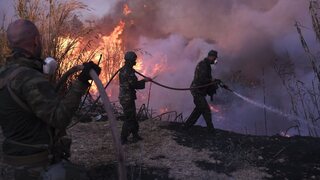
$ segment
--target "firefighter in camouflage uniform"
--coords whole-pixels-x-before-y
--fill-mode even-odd
[[[84,68],[77,80],[75,80],[67,94],[62,98],[55,92],[54,87],[43,73],[43,69],[44,61],[40,58],[42,49],[42,45],[40,39],[40,34],[36,26],[30,21],[21,19],[15,21],[8,26],[7,35],[12,54],[6,60],[6,64],[0,68],[0,123],[5,139],[3,143],[3,158],[5,162],[14,168],[14,173],[15,179],[39,179],[40,175],[45,179],[85,179],[83,172],[72,170],[74,173],[67,172],[66,167],[73,166],[62,160],[68,151],[72,140],[62,142],[59,136],[56,136],[56,132],[64,132],[71,121],[71,119],[79,104],[82,96],[86,91],[89,86],[88,80],[90,80],[89,72],[92,68],[99,74],[101,69],[94,63],[84,63]],[[54,167],[51,172],[49,167]]]
[[[136,89],[145,89],[145,83],[152,79],[146,78],[139,81],[135,74],[135,71],[133,67],[136,63],[137,56],[135,52],[129,51],[125,55],[124,60],[125,58],[125,64],[120,70],[119,74],[120,90],[119,97],[120,103],[122,107],[125,118],[122,128],[121,136],[121,140],[122,144],[126,144],[128,142],[128,138],[132,133],[133,137],[133,143],[143,139],[139,134],[139,126],[138,122],[136,118],[136,109],[135,100],[137,99],[136,94]]]
[[[194,78],[191,85],[191,88],[206,85],[214,82],[214,84],[210,86],[202,88],[192,89],[191,93],[193,97],[195,106],[196,106],[191,114],[185,123],[186,128],[190,128],[191,127],[197,122],[198,118],[202,115],[205,120],[209,132],[214,133],[214,127],[212,121],[211,111],[208,103],[206,99],[207,94],[208,95],[212,96],[215,92],[218,87],[217,83],[218,84],[220,80],[212,78],[211,69],[211,65],[217,63],[217,55],[218,55],[217,51],[211,50],[206,58],[198,63],[195,70]]]

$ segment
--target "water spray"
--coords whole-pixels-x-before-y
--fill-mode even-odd
[[[249,97],[246,97],[236,92],[232,91],[236,96],[253,105],[260,108],[264,108],[267,109],[267,110],[282,116],[287,118],[289,119],[293,119],[301,121],[304,121],[304,119],[300,117],[290,114],[284,112],[279,109],[263,104],[248,98]]]
[[[168,86],[152,80],[150,81],[157,85],[167,89],[181,91],[191,90],[201,88],[208,87],[212,85],[217,85],[222,88],[232,93],[243,100],[255,106],[260,108],[264,108],[269,111],[284,117],[290,120],[297,120],[302,123],[314,128],[320,130],[320,128],[315,126],[316,125],[311,124],[303,118],[287,113],[286,113],[279,109],[260,103],[242,95],[229,88],[229,87],[220,80],[217,79],[217,80],[207,84],[195,87],[185,88],[179,88]],[[136,71],[136,73],[146,78],[146,76]]]
[[[320,129],[320,128],[313,125],[308,122],[303,118],[287,113],[286,113],[279,109],[260,103],[240,94],[241,93],[236,92],[230,88],[220,80],[219,81],[218,83],[216,82],[209,83],[201,86],[186,88],[180,88],[168,86],[155,81],[153,80],[155,79],[151,79],[151,82],[161,87],[172,90],[181,91],[191,90],[201,88],[208,87],[215,84],[224,89],[232,93],[243,100],[255,106],[260,108],[264,108],[269,111],[279,115],[285,117],[290,120],[297,120],[300,122],[317,129]],[[114,77],[118,74],[120,69],[112,76],[112,78],[111,79],[105,87],[106,88],[110,84]],[[101,96],[99,96],[88,111],[88,112],[93,109],[91,108],[96,104],[100,97]],[[79,71],[81,66],[77,66],[79,67],[73,67],[75,68],[70,71]],[[149,78],[148,77],[136,71],[136,73],[145,78]],[[69,128],[73,126],[78,123],[77,121],[74,125],[73,123]],[[65,81],[66,78],[64,77],[62,81]],[[68,75],[73,74],[68,72]],[[64,83],[60,83],[58,84],[62,84]],[[62,86],[58,86],[58,88],[60,87]]]
[[[314,125],[309,123],[306,119],[284,112],[281,110],[274,107],[263,104],[253,100],[236,92],[231,90],[232,93],[243,100],[257,107],[268,110],[269,111],[279,115],[286,118],[290,120],[297,120],[301,123],[305,124],[316,129],[320,130],[320,128]]]

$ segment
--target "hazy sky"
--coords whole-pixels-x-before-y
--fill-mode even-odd
[[[102,17],[103,15],[108,13],[115,3],[116,2],[120,0],[79,0],[79,1],[84,3],[89,6],[90,11],[84,11],[82,12],[83,18],[94,16]],[[13,16],[14,18],[14,13],[13,8],[14,0],[0,0],[0,17],[1,15],[0,23],[2,23],[2,18],[3,14],[7,14],[6,15],[10,20]]]

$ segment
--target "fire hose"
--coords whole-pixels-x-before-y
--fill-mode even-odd
[[[102,83],[98,76],[94,70],[90,70],[90,75],[95,83],[97,87],[101,97],[104,107],[104,108],[108,115],[108,117],[110,121],[110,126],[114,144],[116,148],[117,152],[119,167],[118,165],[119,179],[121,180],[125,180],[126,178],[127,173],[126,172],[125,162],[125,158],[123,150],[121,145],[119,133],[116,124],[116,118],[113,112],[111,104],[107,95],[104,88]]]
[[[214,82],[214,81],[210,83],[204,85],[192,87],[186,88],[181,88],[171,87],[157,82],[151,79],[151,81],[149,81],[161,87],[172,90],[180,91],[184,91],[198,89],[208,87],[212,85],[218,84],[216,83],[218,82]],[[227,86],[220,80],[219,79],[218,85],[223,88],[227,90],[232,92],[232,90]],[[135,71],[137,74],[145,78],[149,78],[148,77],[136,71]]]
[[[161,87],[172,90],[180,91],[184,91],[197,89],[202,88],[209,87],[209,86],[217,84],[217,82],[213,82],[203,85],[194,87],[184,88],[179,88],[167,86],[153,80],[149,81]],[[78,71],[82,70],[82,65],[78,65],[80,66],[76,66],[67,71],[60,79],[56,87],[56,91],[60,91],[59,90],[66,81],[67,81],[68,77]],[[68,127],[68,129],[71,128],[80,122],[82,118],[90,112],[95,106],[99,100],[100,98],[100,96],[98,96],[98,97],[93,103],[89,109],[75,122]],[[112,76],[104,88],[105,89],[110,85],[112,81],[119,72],[120,70],[119,68]],[[229,91],[233,92],[233,90],[232,90],[221,81],[219,81],[218,84],[221,87]],[[135,71],[137,74],[145,78],[147,78],[148,77],[144,75],[136,71]]]
[[[116,124],[116,118],[114,114],[113,113],[112,107],[108,97],[106,93],[102,83],[95,71],[91,70],[90,72],[90,76],[91,76],[96,85],[104,106],[104,108],[108,115],[108,117],[110,121],[110,126],[113,139],[113,142],[116,149],[118,159],[119,167],[118,165],[119,178],[120,180],[124,180],[127,178],[126,177],[125,156],[121,145],[119,133]],[[79,65],[72,68],[63,75],[56,88],[56,90],[59,90],[63,83],[65,83],[69,76],[74,73],[83,69],[83,65]]]
[[[119,180],[126,179],[126,175],[125,158],[124,154],[119,137],[119,133],[116,127],[116,118],[113,112],[111,104],[109,99],[105,91],[105,90],[110,84],[117,74],[119,73],[120,69],[118,69],[113,75],[105,87],[103,87],[103,85],[97,74],[92,70],[90,71],[90,75],[95,83],[98,89],[100,95],[99,96],[92,105],[90,109],[86,112],[86,114],[92,109],[99,100],[101,96],[104,107],[104,108],[107,113],[110,120],[110,124],[111,132],[113,137],[113,141],[117,151],[117,153],[119,165],[118,169],[119,173]],[[73,67],[64,74],[63,75],[58,83],[56,87],[56,91],[58,92],[62,86],[67,80],[69,76],[83,69],[83,65],[79,65]],[[172,87],[165,85],[164,85],[153,80],[149,81],[161,87],[172,90],[183,91],[209,87],[209,86],[217,84],[217,82],[212,82],[205,85],[195,87],[185,88],[180,88]],[[221,87],[229,91],[233,92],[229,87],[222,83],[222,81],[219,81],[218,84]],[[137,74],[145,78],[147,78],[148,77],[144,75],[136,71],[135,71]],[[68,127],[68,129],[80,122],[81,121],[76,121],[76,122]],[[80,120],[83,116],[79,118]]]
[[[293,115],[284,113],[279,111],[279,110],[271,108],[271,107],[263,105],[257,105],[257,103],[237,93],[232,90],[221,81],[219,80],[217,84],[217,82],[213,82],[200,86],[193,87],[187,88],[181,88],[171,87],[157,82],[152,79],[151,78],[150,82],[167,89],[181,91],[191,90],[196,89],[208,87],[215,84],[231,92],[242,99],[255,105],[259,107],[267,108],[269,110],[278,114],[281,114],[282,116],[289,117],[293,119],[297,119],[300,121],[301,118]],[[117,74],[119,73],[120,69],[114,73],[112,77],[106,86],[103,89],[102,83],[100,88],[98,88],[100,95],[101,95],[104,94],[108,100],[104,101],[105,97],[103,99],[104,102],[108,102],[109,104],[104,108],[110,108],[107,112],[115,122],[115,118],[113,113],[112,112],[111,105],[105,92],[105,90]],[[61,86],[67,79],[70,75],[82,69],[81,66],[71,68],[67,73],[65,73],[58,84],[56,89],[58,90]],[[98,101],[100,97],[101,96],[99,96],[93,104],[90,109],[95,106],[95,105]],[[146,78],[150,79],[146,76],[136,71],[135,70],[136,73],[145,78]],[[125,172],[125,167],[123,163],[122,166],[119,166],[120,169],[122,167],[123,170],[119,172]],[[119,160],[124,160],[124,156],[122,154],[121,158],[119,154]],[[121,146],[122,145],[119,145],[118,152],[122,152]],[[116,137],[113,137],[114,141],[118,141],[114,138],[118,138],[119,141],[119,136]],[[71,127],[78,123],[79,122],[74,123]],[[113,133],[113,135],[118,133],[116,132],[117,133]],[[100,83],[102,82],[98,79]],[[86,112],[88,113],[90,110]],[[119,163],[121,162],[123,161],[119,161]]]
[[[100,99],[101,95],[100,97],[100,94],[90,107],[78,120],[78,121],[75,122],[68,127],[68,129],[71,128],[80,122],[85,115],[86,115],[93,109]],[[120,69],[116,71],[105,86],[104,89],[106,89],[110,84],[117,74],[119,73]]]

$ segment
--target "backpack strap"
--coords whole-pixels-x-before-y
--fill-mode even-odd
[[[29,68],[20,66],[14,66],[16,67],[11,67],[4,71],[3,73],[7,73],[2,77],[0,77],[0,89],[7,88],[8,91],[13,100],[25,111],[29,113],[33,113],[30,107],[14,92],[10,86],[10,83],[17,75],[26,71],[30,69]],[[38,144],[36,145],[26,144],[12,140],[8,139],[6,141],[11,144],[13,144],[28,147],[40,149],[44,149],[48,150],[49,146],[48,144]],[[50,137],[50,141],[52,141],[52,132],[49,131],[49,125],[48,127],[48,132]],[[10,72],[10,71],[12,68],[16,68],[15,69]]]
[[[7,88],[10,94],[13,99],[21,108],[27,112],[32,113],[31,109],[27,106],[27,104],[22,101],[13,91],[10,86],[7,86]]]
[[[22,101],[20,97],[18,97],[14,91],[11,88],[9,84],[16,76],[24,71],[28,70],[30,68],[24,67],[18,66],[18,67],[4,76],[5,77],[0,78],[0,89],[7,87],[8,91],[9,91],[10,95],[17,104],[23,109],[27,112],[32,112],[30,108],[27,105],[27,104]]]
[[[3,77],[0,78],[0,89],[5,88],[3,87],[7,86],[8,82],[9,82],[14,78],[20,73],[23,71],[28,70],[28,68],[19,66],[17,67],[12,67],[6,70],[7,71],[12,68],[17,68],[7,74]],[[7,72],[2,72],[5,73]]]

